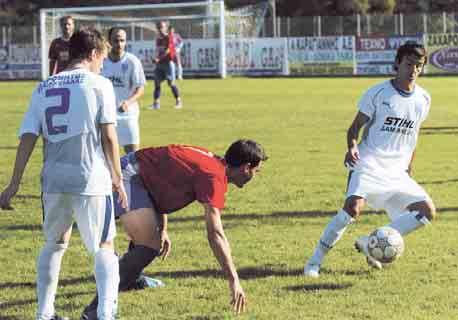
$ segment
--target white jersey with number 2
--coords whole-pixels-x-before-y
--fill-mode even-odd
[[[84,69],[75,69],[57,74],[40,83],[33,93],[28,110],[24,118],[19,135],[30,133],[43,136],[44,146],[44,163],[41,175],[42,191],[46,193],[69,193],[87,195],[111,195],[111,179],[109,170],[105,161],[101,140],[101,124],[116,123],[116,108],[114,90],[111,83],[108,79]]]
[[[355,170],[385,175],[394,176],[407,170],[417,143],[419,131],[422,123],[426,118],[429,112],[431,101],[431,96],[417,84],[412,92],[404,92],[395,87],[392,80],[388,80],[371,88],[362,97],[358,106],[359,110],[370,118],[364,129],[363,135],[359,145],[360,159],[353,168]]]

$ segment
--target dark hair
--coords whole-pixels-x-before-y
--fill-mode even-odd
[[[98,52],[103,52],[107,47],[105,40],[102,34],[97,30],[93,28],[82,28],[73,34],[70,39],[69,54],[70,52],[70,60],[79,59],[84,59],[89,57],[91,53],[94,49]]]
[[[121,30],[125,32],[127,31],[122,27],[115,26],[115,27],[110,28],[108,31],[108,41],[112,42],[111,41],[111,38],[114,33]]]
[[[240,139],[231,144],[231,145],[227,150],[225,154],[224,158],[227,164],[232,167],[238,167],[244,164],[249,163],[250,167],[254,167],[258,166],[261,161],[266,161],[268,158],[262,146],[256,142],[252,140]]]
[[[427,63],[428,55],[426,50],[423,44],[418,43],[414,41],[406,41],[404,44],[399,47],[397,51],[395,60],[396,64],[394,66],[394,70],[397,71],[397,65],[401,63],[403,58],[406,56],[414,55],[418,58],[425,58],[425,64]]]
[[[161,20],[157,22],[156,25],[157,29],[160,30],[161,26],[162,23],[166,24],[164,25],[167,26],[167,22],[165,20]]]
[[[70,15],[66,15],[68,16],[64,16],[59,19],[59,22],[62,27],[62,25],[63,23],[68,20],[72,20],[72,21],[74,20],[72,16]]]

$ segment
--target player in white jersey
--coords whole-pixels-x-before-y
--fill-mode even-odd
[[[398,49],[394,66],[397,73],[394,79],[384,82],[369,89],[359,103],[359,110],[347,134],[348,151],[345,156],[345,164],[350,170],[344,206],[326,227],[315,249],[314,253],[305,266],[304,275],[318,278],[321,265],[325,256],[341,237],[346,229],[361,213],[366,204],[377,209],[382,208],[386,210],[391,220],[390,226],[400,232],[403,236],[423,226],[430,224],[436,214],[433,202],[423,188],[411,178],[413,159],[421,125],[428,115],[431,99],[428,93],[415,82],[427,61],[427,53],[422,45],[412,42],[407,42]],[[378,269],[382,269],[382,264],[369,256],[367,246],[369,236],[362,236],[356,240],[355,247],[366,256],[367,261],[370,266]],[[359,133],[364,126],[364,130],[360,143],[357,144]]]
[[[123,146],[126,153],[137,151],[139,148],[140,139],[139,130],[139,107],[138,100],[144,95],[144,86],[146,83],[143,67],[139,59],[132,54],[125,51],[126,45],[126,33],[124,29],[117,27],[109,29],[108,36],[112,47],[108,56],[104,61],[102,75],[108,78],[112,81],[116,96],[117,114],[117,132],[120,145]]]
[[[37,263],[37,284],[38,306],[36,320],[65,319],[56,315],[54,304],[62,258],[70,239],[73,221],[75,218],[83,241],[89,252],[95,256],[95,276],[98,294],[103,296],[103,302],[97,310],[98,320],[115,318],[119,277],[119,266],[117,257],[114,252],[115,225],[113,209],[112,190],[119,193],[121,206],[127,207],[127,198],[122,182],[118,143],[115,129],[116,121],[116,111],[114,91],[109,80],[97,74],[100,70],[107,50],[103,36],[96,29],[83,29],[74,33],[70,39],[70,51],[71,64],[63,71],[40,83],[33,93],[29,107],[20,129],[20,140],[13,174],[9,185],[0,196],[0,205],[1,209],[10,208],[10,200],[17,192],[27,163],[39,136],[42,135],[44,146],[44,161],[41,175],[43,211],[44,216],[43,229],[46,241],[39,255]]]

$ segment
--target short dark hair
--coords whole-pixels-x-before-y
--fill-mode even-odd
[[[93,28],[82,28],[77,31],[71,36],[70,40],[69,51],[71,60],[78,59],[84,59],[89,57],[91,53],[94,49],[98,52],[103,52],[107,47],[106,42],[102,34],[97,30]]]
[[[227,164],[231,167],[238,167],[244,164],[249,163],[250,167],[254,167],[258,166],[261,161],[266,161],[268,158],[262,146],[256,142],[252,140],[244,139],[240,139],[231,144],[231,145],[227,150],[225,154],[224,158]]]
[[[406,56],[414,55],[418,58],[425,58],[425,64],[427,63],[428,55],[424,45],[415,41],[406,41],[404,44],[399,47],[396,54],[394,70],[397,71],[397,64],[401,63],[403,58]]]
[[[116,27],[111,27],[108,31],[108,41],[112,42],[111,41],[111,38],[114,33],[121,30],[125,32],[126,33],[127,33],[125,29],[123,27],[115,26]]]
[[[59,19],[60,26],[61,25],[65,22],[65,21],[70,20],[74,21],[74,18],[70,15],[66,15],[68,16],[64,16]]]

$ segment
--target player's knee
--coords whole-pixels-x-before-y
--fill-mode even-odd
[[[354,218],[356,218],[360,215],[363,205],[362,200],[354,197],[349,197],[345,202],[343,209],[351,216]]]

